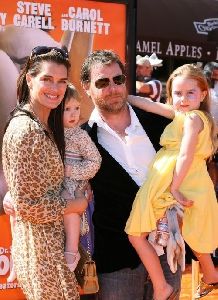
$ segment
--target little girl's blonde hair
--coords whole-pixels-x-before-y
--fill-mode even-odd
[[[207,117],[209,122],[211,125],[211,137],[213,148],[213,155],[217,150],[217,135],[215,123],[211,114],[210,111],[211,100],[209,88],[207,80],[204,74],[202,69],[193,64],[184,64],[173,71],[168,80],[166,86],[167,97],[167,101],[170,105],[171,104],[173,103],[172,96],[172,87],[173,81],[176,77],[180,76],[192,79],[196,81],[201,91],[206,91],[206,95],[204,99],[200,104],[199,110],[203,111]]]

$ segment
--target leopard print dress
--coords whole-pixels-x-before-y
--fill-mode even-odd
[[[78,286],[74,274],[68,268],[64,256],[64,237],[63,212],[67,202],[60,195],[64,173],[63,166],[59,153],[55,144],[45,133],[43,127],[26,115],[19,115],[11,120],[3,139],[3,165],[5,177],[12,197],[14,201],[16,216],[16,223],[14,228],[12,253],[18,280],[27,299],[32,300],[75,300],[79,299]]]

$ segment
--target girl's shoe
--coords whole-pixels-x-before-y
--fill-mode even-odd
[[[168,296],[167,300],[176,300],[177,299],[177,295],[178,291],[173,291],[169,297]]]
[[[75,270],[78,263],[80,259],[80,255],[79,251],[75,252],[63,252],[65,253],[65,257],[69,255],[72,256],[72,263],[69,263],[68,261],[70,260],[65,259],[67,260],[67,264],[67,265],[71,272],[75,272],[73,271]]]
[[[171,294],[170,294],[166,300],[176,300],[177,298],[178,290],[174,291],[174,289]],[[153,300],[155,300],[154,298]]]
[[[203,281],[203,279],[201,279],[200,282],[199,287],[198,285],[196,293],[194,297],[196,299],[198,299],[205,296],[213,290],[216,289],[218,289],[218,283],[216,283],[208,284]]]

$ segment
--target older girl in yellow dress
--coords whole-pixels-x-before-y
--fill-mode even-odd
[[[125,230],[129,234],[129,239],[136,250],[149,273],[154,287],[154,299],[159,300],[174,299],[172,288],[166,281],[156,253],[145,237],[152,231],[156,229],[157,220],[164,216],[166,209],[177,201],[185,207],[182,230],[182,234],[185,240],[193,250],[200,262],[203,273],[203,277],[195,298],[200,298],[218,286],[218,273],[214,267],[210,254],[218,245],[218,207],[213,184],[207,171],[206,161],[216,150],[216,136],[212,118],[209,112],[209,92],[207,82],[201,70],[194,65],[186,64],[175,70],[171,75],[167,83],[168,104],[156,103],[145,98],[129,96],[130,103],[148,111],[162,115],[173,120],[165,129],[160,141],[162,148],[157,154],[150,169],[148,178],[137,194]]]

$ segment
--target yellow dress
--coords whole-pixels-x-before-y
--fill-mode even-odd
[[[144,232],[150,232],[156,229],[156,221],[163,216],[168,206],[176,202],[169,191],[170,186],[179,151],[183,133],[183,126],[186,115],[194,112],[200,116],[204,124],[204,128],[199,135],[194,158],[190,168],[180,187],[180,191],[186,198],[194,201],[194,205],[190,208],[186,208],[184,215],[182,233],[184,239],[192,249],[200,253],[211,253],[218,245],[218,206],[213,184],[207,171],[206,160],[211,154],[212,145],[210,135],[210,125],[204,113],[198,110],[186,113],[186,114],[177,112],[174,119],[165,129],[161,137],[160,143],[162,147],[158,152],[150,168],[148,178],[138,192],[134,201],[131,213],[127,222],[125,230],[129,235],[138,236]]]

